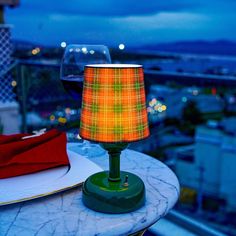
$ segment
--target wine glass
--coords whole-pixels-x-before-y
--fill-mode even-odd
[[[83,85],[84,75],[84,66],[88,64],[110,64],[111,60],[109,51],[107,47],[103,45],[89,45],[71,44],[66,47],[61,64],[60,73],[60,80],[61,80],[65,90],[71,95],[74,100],[78,101],[78,108],[81,108],[82,96]],[[94,156],[102,155],[105,151],[97,145],[89,143],[89,141],[83,140],[81,147],[78,151],[79,154],[83,155]]]

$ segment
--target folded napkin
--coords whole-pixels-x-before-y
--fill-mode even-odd
[[[33,137],[25,139],[21,139],[29,134],[2,135],[0,135],[0,178],[6,178],[21,175],[27,174],[47,169],[54,167],[65,165],[69,165],[69,161],[66,150],[66,134],[54,129],[38,136]]]

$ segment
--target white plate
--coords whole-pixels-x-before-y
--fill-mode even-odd
[[[76,186],[80,185],[92,174],[102,171],[102,169],[94,163],[84,157],[79,155],[74,152],[67,150],[68,155],[70,162],[70,169],[68,166],[55,168],[31,174],[3,179],[0,179],[0,205],[5,205],[18,202],[29,200],[45,196],[69,189]]]

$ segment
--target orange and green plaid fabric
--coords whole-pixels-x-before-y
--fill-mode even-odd
[[[116,68],[106,67],[91,67],[87,66],[85,70],[81,116],[80,127],[80,134],[82,138],[89,140],[101,142],[128,142],[140,140],[149,136],[148,122],[147,118],[143,71],[142,67],[122,67]]]

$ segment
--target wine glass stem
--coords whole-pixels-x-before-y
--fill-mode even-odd
[[[89,141],[85,140],[83,140],[83,144],[84,148],[88,149],[91,148],[91,145]]]

